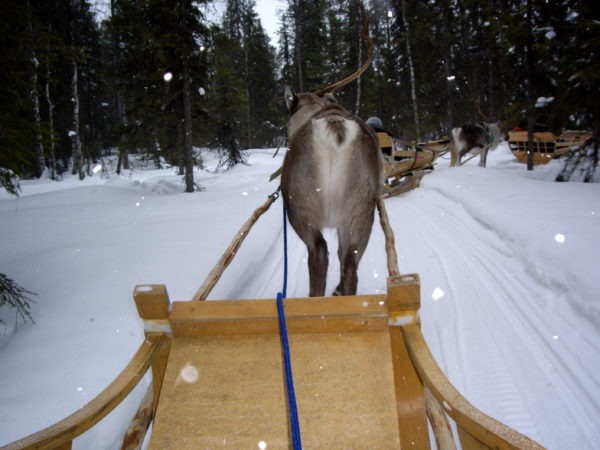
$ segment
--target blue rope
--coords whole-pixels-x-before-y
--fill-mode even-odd
[[[285,205],[283,209],[284,231],[284,271],[283,292],[277,293],[277,307],[279,320],[280,334],[282,346],[284,362],[284,369],[289,409],[293,449],[298,450],[302,449],[300,430],[293,378],[289,345],[286,321],[283,300],[286,296],[287,286],[287,222]]]

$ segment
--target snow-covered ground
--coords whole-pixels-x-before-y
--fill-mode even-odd
[[[417,190],[385,200],[396,237],[401,272],[420,274],[422,286],[422,325],[426,339],[439,364],[458,389],[479,408],[552,449],[595,449],[600,441],[600,293],[597,264],[600,257],[600,183],[553,183],[560,166],[557,161],[528,173],[505,146],[490,154],[487,170],[477,167],[475,159],[461,168],[449,168],[449,161],[442,159]],[[23,182],[20,199],[0,193],[0,271],[37,294],[32,312],[36,323],[15,325],[14,309],[0,309],[0,446],[56,422],[91,400],[122,370],[143,340],[143,330],[131,297],[135,284],[165,283],[172,300],[189,300],[250,213],[277,187],[267,177],[281,165],[282,155],[273,158],[270,150],[249,151],[249,165],[215,174],[216,161],[208,155],[207,170],[197,172],[196,180],[205,190],[185,195],[180,178],[169,170],[134,170],[126,176],[78,180]],[[274,297],[282,287],[282,217],[280,200],[258,222],[209,299]],[[148,380],[127,403],[75,442],[75,449],[116,449]],[[359,270],[359,293],[385,292],[387,273],[383,234],[377,224]],[[292,231],[289,244],[290,274],[288,296],[306,296],[308,289],[305,248]],[[333,257],[327,291],[334,288],[339,267]],[[330,254],[335,256],[335,236],[330,232]]]

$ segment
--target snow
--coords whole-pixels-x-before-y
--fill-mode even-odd
[[[593,449],[600,440],[600,290],[596,267],[600,253],[600,183],[553,183],[561,165],[556,160],[531,172],[514,160],[505,143],[488,157],[488,169],[478,168],[476,160],[455,169],[443,158],[416,190],[385,200],[395,234],[401,272],[420,274],[422,290],[421,327],[435,358],[455,386],[478,408],[552,449]],[[0,271],[36,294],[32,310],[36,324],[15,324],[14,309],[0,309],[0,446],[58,421],[84,405],[109,384],[125,366],[143,340],[143,329],[132,300],[134,285],[165,283],[172,301],[190,299],[245,220],[277,187],[267,179],[282,163],[282,152],[273,159],[273,150],[251,150],[248,162],[224,173],[215,172],[217,161],[207,154],[207,169],[194,174],[203,191],[185,195],[180,177],[170,170],[133,170],[129,175],[104,178],[22,181],[19,199],[0,193]],[[282,285],[282,216],[280,200],[257,222],[228,270],[212,292],[209,299],[274,298]],[[150,380],[144,379],[140,388],[109,417],[74,442],[74,449],[119,449],[120,439]],[[359,293],[385,293],[387,273],[383,233],[377,224],[359,268]],[[290,231],[288,296],[306,296],[308,289],[305,246]],[[327,291],[334,289],[340,265],[332,258]],[[330,255],[335,256],[335,235],[329,229]]]

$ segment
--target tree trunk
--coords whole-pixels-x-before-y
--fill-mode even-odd
[[[185,165],[185,183],[186,187],[185,192],[194,192],[194,184],[193,171],[194,167],[193,160],[192,120],[191,109],[190,86],[190,79],[188,58],[186,57],[184,61],[184,67],[183,74],[184,78],[183,83],[184,120],[184,143]]]
[[[117,86],[115,102],[117,116],[120,124],[121,124],[124,130],[127,125],[127,118],[125,112],[123,96],[121,87]],[[119,46],[119,36],[117,31],[115,30],[111,37],[112,38],[113,54],[113,62],[115,73],[120,73],[122,69],[121,66],[121,52]],[[121,169],[129,170],[129,157],[127,148],[120,146],[119,149],[118,163],[116,171],[118,175],[121,173]],[[111,16],[115,17],[115,0],[111,0]]]
[[[31,52],[32,72],[32,76],[31,78],[32,86],[30,94],[33,105],[33,112],[35,124],[35,142],[35,159],[34,168],[35,172],[34,176],[38,178],[42,175],[45,168],[45,164],[43,140],[41,121],[40,104],[39,98],[40,94],[38,88],[38,75],[39,61],[34,48]],[[29,21],[27,27],[32,42],[35,42],[36,38],[31,21]],[[30,14],[31,12],[31,7],[29,1],[27,1],[27,9]]]
[[[38,84],[38,71],[39,63],[34,51],[32,58],[34,67],[33,70],[31,95],[33,104],[35,127],[36,140],[35,153],[35,176],[39,178],[43,174],[45,167],[45,158],[42,131],[40,107]]]
[[[244,66],[244,75],[246,79],[245,83],[246,91],[246,123],[247,129],[246,144],[248,148],[253,148],[254,144],[254,134],[253,105],[251,94],[252,90],[250,75],[249,49],[252,32],[251,26],[246,25],[244,28],[243,38]],[[247,13],[245,10],[243,13],[244,17],[243,21],[247,20],[245,17]]]
[[[452,127],[456,125],[456,108],[454,103],[456,98],[455,81],[453,72],[454,60],[453,52],[450,38],[451,34],[452,14],[450,2],[445,1],[443,7],[442,36],[444,44],[445,54],[442,59],[446,76],[446,101],[447,123],[446,127],[449,133]]]
[[[411,87],[411,96],[414,118],[416,140],[421,141],[420,121],[417,98],[416,91],[416,81],[413,61],[409,36],[409,25],[406,19],[405,6],[405,1],[403,0],[401,4],[402,12],[402,19],[405,30],[405,40],[410,77]]]
[[[294,26],[295,30],[295,42],[294,46],[295,50],[295,56],[297,68],[298,82],[298,92],[304,92],[303,68],[302,61],[302,45],[303,45],[301,33],[301,27],[302,21],[301,12],[302,12],[297,0],[294,0],[294,8],[295,22]]]
[[[50,93],[50,67],[49,56],[50,52],[49,43],[48,44],[46,54],[46,77],[44,94],[47,106],[48,112],[49,142],[49,159],[50,177],[53,181],[57,179],[56,167],[55,144],[54,117],[54,105]]]
[[[185,176],[185,192],[191,193],[195,191],[193,172],[194,167],[193,152],[192,125],[191,100],[190,75],[189,61],[191,49],[187,48],[183,57],[183,93],[183,110],[184,114],[183,133]],[[186,17],[185,2],[181,2],[182,19]]]
[[[85,179],[85,172],[83,166],[83,162],[82,147],[80,131],[80,105],[79,90],[78,71],[79,69],[77,60],[78,54],[78,50],[76,44],[76,40],[78,33],[76,19],[76,0],[71,0],[70,5],[71,14],[70,27],[70,38],[71,52],[73,52],[71,63],[72,70],[71,87],[72,115],[72,128],[69,132],[72,142],[72,156],[73,160],[72,175],[78,174],[80,180]]]
[[[528,133],[527,160],[527,170],[532,171],[534,167],[533,156],[533,137],[535,121],[535,104],[534,81],[535,63],[533,52],[533,38],[532,31],[533,21],[531,0],[527,0],[526,6],[527,40],[525,51],[527,78],[527,111]]]
[[[78,79],[78,65],[76,61],[72,61],[72,76],[71,85],[73,109],[72,112],[73,116],[72,129],[69,134],[70,134],[72,141],[73,164],[72,173],[79,175],[79,179],[82,180],[85,178],[85,172],[83,166],[83,162],[82,147],[80,135],[79,108]]]

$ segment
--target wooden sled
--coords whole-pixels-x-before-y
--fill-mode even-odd
[[[382,198],[377,204],[386,242],[389,275],[386,294],[317,298],[291,298],[284,301],[302,440],[305,448],[431,449],[429,425],[439,450],[456,449],[456,438],[465,450],[500,449],[542,449],[539,444],[476,409],[451,384],[440,369],[428,348],[419,326],[420,282],[417,274],[399,275],[393,235]],[[8,445],[2,449],[70,449],[73,439],[93,426],[117,406],[150,369],[154,380],[123,442],[123,449],[139,449],[152,420],[149,449],[248,448],[291,449],[287,402],[285,392],[277,307],[274,299],[204,301],[257,219],[276,200],[273,195],[248,219],[191,301],[170,302],[165,285],[143,285],[134,287],[133,297],[145,330],[145,340],[127,367],[103,392],[81,409],[55,425]],[[449,422],[454,421],[456,434]]]
[[[343,297],[286,299],[285,303],[303,444],[308,448],[429,449],[428,417],[439,449],[456,449],[448,418],[455,421],[462,449],[541,449],[538,444],[477,410],[447,380],[432,356],[421,333],[418,316],[420,287],[418,275],[403,275],[389,278],[387,294]],[[85,407],[56,425],[9,445],[5,449],[40,448],[71,449],[71,440],[94,425],[121,401],[151,366],[153,374],[153,400],[148,412],[154,418],[149,449],[235,448],[255,448],[262,443],[273,449],[290,448],[277,315],[275,300],[241,300],[190,302],[170,302],[164,285],[150,285],[135,287],[134,299],[145,326],[146,339],[129,365],[109,387]]]
[[[533,133],[533,161],[534,165],[545,164],[554,159],[559,158],[567,153],[575,147],[585,145],[592,137],[591,131],[565,130],[560,136],[556,136],[553,132],[539,132]],[[528,131],[510,131],[508,139],[509,145],[513,153],[518,160],[523,163],[527,163],[528,135]]]
[[[379,132],[377,135],[379,141],[379,145],[382,150],[384,161],[384,170],[385,178],[384,191],[386,196],[390,196],[397,195],[415,188],[419,186],[421,178],[427,173],[432,170],[435,160],[442,154],[448,151],[450,143],[448,139],[408,145],[384,132]]]

